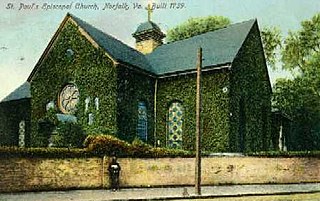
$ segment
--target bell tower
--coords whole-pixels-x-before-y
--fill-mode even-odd
[[[147,8],[148,14],[148,21],[143,23],[139,25],[137,29],[132,35],[136,40],[136,49],[142,53],[147,54],[151,53],[154,49],[163,44],[163,43],[162,39],[166,36],[165,35],[161,30],[158,25],[151,21],[151,15],[153,11],[150,4],[149,3]]]

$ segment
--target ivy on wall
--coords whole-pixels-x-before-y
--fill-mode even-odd
[[[56,41],[32,80],[31,87],[32,99],[31,104],[32,110],[31,115],[32,127],[31,140],[33,146],[48,146],[48,136],[39,132],[39,122],[47,117],[46,104],[51,101],[55,102],[54,114],[60,113],[57,102],[57,98],[62,88],[69,83],[74,83],[79,89],[80,97],[75,116],[78,124],[86,134],[95,134],[99,133],[115,135],[130,142],[137,136],[138,106],[139,101],[144,101],[147,107],[148,127],[148,143],[151,144],[155,141],[160,141],[160,146],[166,146],[167,140],[167,119],[168,109],[171,103],[176,101],[181,103],[184,108],[183,135],[183,149],[193,150],[195,142],[195,113],[196,79],[195,74],[159,79],[157,93],[156,140],[153,132],[155,79],[138,71],[130,69],[120,64],[115,66],[112,61],[108,58],[103,50],[95,48],[78,30],[75,24],[67,22]],[[257,25],[255,25],[252,30],[232,65],[232,70],[226,69],[204,72],[202,78],[202,146],[204,151],[222,152],[233,151],[250,151],[265,150],[270,147],[270,97],[269,82],[264,59],[261,42],[259,36]],[[94,101],[97,97],[99,101],[99,106],[98,110]],[[89,114],[93,117],[92,124],[89,124]],[[74,54],[70,56],[70,49]]]
[[[134,140],[137,135],[138,113],[138,103],[141,101],[145,103],[147,108],[147,143],[153,144],[154,140],[153,124],[154,124],[153,118],[154,116],[153,106],[154,100],[154,78],[149,76],[127,68],[123,66],[119,66],[117,69],[117,107],[118,111],[117,115],[119,132],[119,137],[126,140],[130,142]]]
[[[229,100],[227,92],[223,92],[223,88],[229,86],[228,73],[224,71],[214,71],[210,72],[202,73],[202,118],[202,149],[205,151],[213,151],[220,152],[228,150],[228,134],[229,130],[228,123]],[[167,117],[169,106],[172,102],[178,101],[183,105],[184,109],[183,136],[183,149],[194,150],[195,138],[195,124],[196,114],[195,110],[196,84],[196,77],[195,74],[189,75],[163,79],[159,80],[157,98],[157,137],[163,147],[167,142]]]
[[[116,97],[116,70],[111,60],[106,56],[104,51],[98,48],[93,47],[91,43],[83,36],[79,32],[77,26],[69,22],[67,22],[57,39],[54,45],[38,69],[38,71],[33,78],[31,84],[32,102],[31,100],[32,113],[32,129],[31,138],[33,146],[47,146],[47,136],[40,135],[38,125],[39,121],[47,115],[46,104],[53,100],[55,104],[55,112],[60,113],[57,102],[57,98],[62,88],[69,83],[73,83],[78,87],[80,94],[80,98],[75,115],[77,119],[77,123],[89,134],[95,132],[102,132],[112,134],[117,133]],[[88,123],[88,117],[90,113],[94,115],[94,121],[90,126]],[[90,96],[89,108],[85,111],[85,99]],[[94,100],[97,96],[99,100],[99,110],[95,107]],[[66,55],[70,49],[75,53],[72,56]]]
[[[227,70],[220,70],[203,73],[202,78],[202,149],[205,151],[220,152],[243,152],[267,150],[271,148],[271,90],[261,42],[257,25],[255,24],[232,65],[231,71]],[[193,150],[195,142],[195,110],[196,80],[195,75],[189,75],[163,79],[159,80],[157,99],[157,137],[161,142],[162,146],[165,146],[167,142],[167,114],[170,103],[177,101],[181,102],[185,109],[185,115],[183,139],[183,148]]]
[[[153,143],[153,101],[154,79],[148,76],[130,69],[120,64],[116,67],[109,58],[105,54],[104,50],[94,48],[90,42],[83,36],[80,33],[75,25],[71,23],[67,23],[61,32],[54,46],[42,64],[32,81],[31,87],[32,93],[32,135],[34,146],[47,146],[48,142],[48,135],[39,133],[39,121],[48,118],[49,113],[46,110],[46,104],[51,101],[55,101],[55,106],[53,114],[61,113],[57,103],[57,98],[62,88],[69,83],[74,83],[80,91],[80,98],[77,106],[77,110],[74,115],[77,119],[77,124],[83,129],[86,134],[97,134],[101,133],[114,135],[131,142],[136,136],[136,130],[138,114],[138,102],[143,101],[146,103],[148,112],[148,143]],[[64,124],[57,122],[54,118],[50,117],[51,121],[55,122],[55,126],[65,128]],[[89,114],[93,119],[92,124],[89,124]],[[95,100],[97,97],[99,106],[97,107]],[[67,55],[72,49],[73,55]]]
[[[230,79],[231,86],[230,95],[230,102],[232,117],[230,118],[231,128],[229,141],[231,151],[238,151],[245,152],[266,150],[270,149],[271,139],[271,91],[267,69],[259,33],[258,25],[255,23],[233,63],[232,71]]]

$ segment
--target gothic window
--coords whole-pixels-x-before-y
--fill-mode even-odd
[[[168,111],[168,116],[167,129],[168,147],[170,148],[174,148],[181,149],[182,147],[183,127],[183,112],[184,112],[182,104],[178,102],[175,102],[171,104]]]
[[[96,110],[99,110],[99,98],[97,97],[95,97],[94,102],[95,100],[95,104]]]
[[[89,113],[88,118],[88,125],[92,125],[94,122],[94,114],[93,113]]]
[[[85,102],[85,112],[88,112],[90,101],[90,97],[86,97]]]
[[[137,132],[139,139],[144,140],[142,141],[147,141],[147,108],[145,102],[139,102],[138,105],[138,117]]]

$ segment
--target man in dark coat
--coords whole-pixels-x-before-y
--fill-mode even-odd
[[[121,168],[118,162],[117,163],[117,158],[114,156],[113,156],[110,164],[108,168],[110,178],[111,188],[114,191],[119,190],[119,177],[121,169]]]

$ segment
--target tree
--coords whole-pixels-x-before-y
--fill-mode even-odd
[[[279,79],[276,83],[273,88],[273,102],[275,107],[284,112],[288,115],[293,119],[293,126],[291,136],[294,140],[291,140],[290,143],[291,148],[298,150],[309,150],[318,149],[320,144],[319,143],[320,109],[320,100],[319,95],[315,93],[310,79],[300,76],[292,80],[288,79]]]
[[[276,68],[275,64],[277,63],[278,59],[278,53],[281,49],[282,45],[282,40],[281,31],[276,27],[266,27],[262,29],[261,34],[265,56],[268,64],[274,71]]]
[[[284,48],[282,52],[282,60],[284,64],[283,68],[291,71],[298,70],[302,73],[307,73],[311,71],[314,71],[317,66],[314,64],[319,64],[320,50],[320,13],[318,13],[310,20],[306,20],[301,23],[302,29],[296,32],[289,32],[288,36],[284,42]]]
[[[281,59],[283,64],[283,69],[292,71],[295,79],[284,79],[278,80],[274,86],[273,101],[275,106],[279,109],[290,115],[294,121],[294,127],[293,134],[296,140],[295,149],[303,150],[318,149],[320,148],[319,139],[320,141],[320,71],[319,67],[320,63],[320,15],[316,14],[312,19],[301,22],[301,29],[295,32],[290,31],[288,36],[284,41],[284,47],[281,53],[282,55]]]
[[[231,23],[230,19],[227,18],[222,16],[207,16],[209,17],[197,18],[191,18],[187,20],[187,21],[176,27],[169,30],[168,29],[167,38],[167,42],[172,42],[192,37],[193,36],[223,28],[227,26]]]

